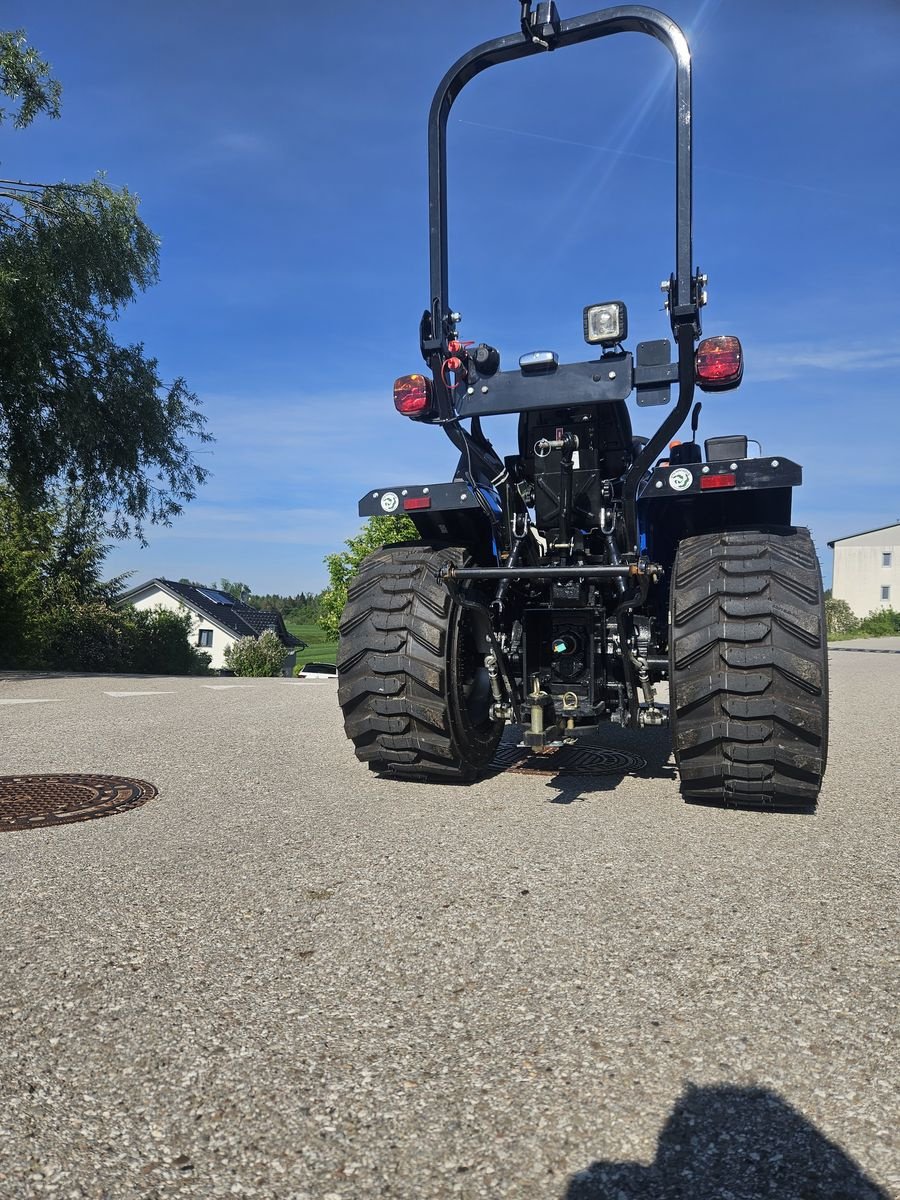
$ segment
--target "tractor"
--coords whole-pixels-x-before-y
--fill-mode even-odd
[[[475,47],[452,66],[436,90],[428,122],[430,300],[418,328],[425,369],[396,379],[392,400],[400,417],[440,427],[460,455],[450,481],[376,485],[359,502],[360,517],[404,513],[415,524],[418,539],[384,547],[363,560],[341,619],[338,677],[345,729],[359,759],[385,777],[441,782],[472,781],[489,769],[506,725],[521,727],[522,744],[539,754],[610,722],[637,732],[668,725],[683,797],[690,801],[749,808],[810,809],[819,794],[827,753],[827,652],[821,573],[809,530],[792,525],[792,492],[802,481],[802,467],[782,453],[752,456],[746,434],[697,439],[700,393],[724,392],[741,384],[744,354],[737,336],[701,336],[708,278],[693,266],[691,58],[685,35],[672,19],[651,8],[629,4],[561,20],[555,4],[521,0],[518,31]],[[492,344],[461,341],[458,315],[448,300],[446,131],[449,110],[464,85],[487,68],[623,32],[640,32],[661,41],[675,61],[675,269],[662,284],[671,336],[628,344],[628,314],[621,299],[586,305],[582,315],[587,361],[563,363],[552,349],[529,350],[507,367]],[[517,413],[518,446],[501,458],[483,429],[486,418]],[[663,417],[651,437],[634,435],[628,400]],[[688,421],[691,441],[674,439]]]

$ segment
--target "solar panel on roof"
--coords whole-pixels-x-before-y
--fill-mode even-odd
[[[198,588],[197,591],[202,595],[215,603],[233,606],[235,602],[234,598],[230,595],[221,591],[214,589]]]

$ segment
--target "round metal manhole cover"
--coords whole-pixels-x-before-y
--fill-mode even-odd
[[[158,794],[154,785],[144,781],[119,777],[80,774],[0,776],[0,831],[46,828],[69,823],[107,817],[138,807]]]
[[[512,773],[543,775],[560,773],[583,776],[622,775],[638,773],[646,769],[647,761],[635,754],[606,747],[592,747],[576,745],[566,745],[537,752],[515,744],[508,744],[499,746],[491,765],[492,769]]]

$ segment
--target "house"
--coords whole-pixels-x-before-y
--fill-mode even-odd
[[[288,632],[280,613],[261,610],[236,600],[228,594],[213,588],[202,587],[156,578],[126,592],[121,600],[139,609],[165,608],[175,611],[188,611],[192,618],[190,636],[192,644],[210,654],[212,669],[226,668],[225,649],[243,637],[257,636],[268,629],[275,632],[286,649],[285,674],[293,670],[296,648],[305,648],[306,643]]]
[[[827,542],[834,552],[832,595],[837,599],[845,600],[857,617],[863,618],[876,609],[900,608],[900,521],[893,524]]]

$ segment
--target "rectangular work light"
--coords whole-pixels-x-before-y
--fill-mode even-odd
[[[583,319],[584,337],[587,343],[611,346],[623,341],[627,335],[627,312],[624,302],[615,301],[586,307],[583,311]]]

